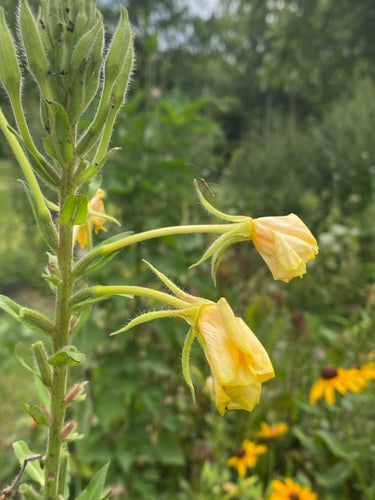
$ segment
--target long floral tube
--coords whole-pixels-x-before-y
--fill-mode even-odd
[[[206,233],[213,233],[220,234],[227,233],[233,230],[235,226],[239,229],[244,226],[242,221],[241,223],[223,224],[210,224],[192,225],[172,226],[154,229],[139,233],[130,235],[110,243],[105,243],[88,253],[76,263],[73,272],[78,277],[89,261],[95,260],[96,257],[106,257],[128,246],[151,239],[174,235]]]
[[[131,235],[112,243],[102,245],[98,250],[101,254],[106,255],[130,245],[147,240],[177,234],[208,233],[226,233],[234,229],[234,224],[204,224],[202,225],[190,225],[172,226],[155,229]],[[239,226],[243,225],[243,223],[236,223],[235,225]]]
[[[86,288],[76,293],[72,298],[70,304],[71,307],[77,307],[93,298],[119,295],[134,296],[134,295],[148,297],[158,301],[160,301],[179,309],[187,307],[187,303],[184,301],[167,293],[145,287],[138,286],[114,285],[103,286],[97,285],[97,286]]]

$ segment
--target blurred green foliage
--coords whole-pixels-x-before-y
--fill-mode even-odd
[[[327,363],[346,367],[366,361],[374,345],[374,304],[372,286],[375,281],[375,160],[374,3],[370,0],[336,2],[332,0],[307,1],[220,0],[212,18],[192,17],[186,8],[168,0],[153,2],[125,2],[136,30],[137,68],[126,106],[120,114],[112,144],[122,148],[108,163],[102,177],[107,211],[122,221],[123,230],[141,231],[164,225],[201,222],[209,219],[196,202],[192,183],[194,178],[204,178],[215,198],[202,182],[201,186],[211,203],[230,212],[255,216],[299,214],[317,236],[321,251],[304,278],[287,284],[276,284],[250,244],[242,243],[228,250],[219,269],[217,290],[211,283],[207,267],[186,271],[209,242],[200,236],[171,237],[127,249],[105,269],[92,275],[93,283],[158,285],[140,261],[145,258],[193,292],[214,300],[224,294],[265,344],[276,369],[276,379],[264,385],[261,401],[253,413],[229,412],[224,419],[217,414],[210,396],[209,371],[198,344],[192,351],[193,378],[198,395],[195,406],[181,376],[180,358],[186,327],[167,319],[111,339],[107,336],[146,305],[142,301],[117,298],[94,308],[87,327],[76,340],[78,348],[88,354],[81,377],[89,381],[89,397],[76,418],[87,439],[74,443],[72,467],[76,492],[106,460],[111,460],[109,479],[114,498],[203,500],[233,498],[258,500],[268,493],[271,478],[288,476],[310,486],[325,500],[374,499],[374,381],[360,394],[350,394],[329,408],[324,402],[313,407],[308,404],[309,390]],[[0,254],[0,289],[38,287],[45,259],[32,232],[33,221],[15,179],[20,174],[1,141]],[[25,394],[18,395],[31,403],[27,387],[28,374],[12,356],[16,344],[26,342],[25,333],[1,315],[0,358],[7,375],[0,383],[1,435],[11,437],[23,427],[38,442],[38,432],[20,412],[13,393],[23,380]],[[228,469],[226,459],[235,453],[245,436],[252,440],[262,420],[288,423],[291,431],[273,442],[254,470],[251,486],[240,494],[235,470]],[[7,439],[1,443],[0,482],[5,484],[16,470]],[[118,9],[109,2],[102,2],[109,30],[117,22]],[[23,93],[30,117],[35,112],[32,87],[28,82]],[[3,0],[9,19],[14,15],[13,2]]]

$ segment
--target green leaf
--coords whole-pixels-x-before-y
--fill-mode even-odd
[[[26,413],[34,419],[38,424],[42,425],[49,426],[49,423],[47,418],[39,406],[33,404],[29,404],[25,403],[23,407]]]
[[[88,485],[78,496],[75,500],[101,500],[101,497],[109,465],[109,462],[103,466],[93,477],[90,481]]]
[[[50,393],[46,386],[44,384],[39,375],[40,374],[35,374],[34,379],[34,383],[37,395],[39,400],[42,404],[48,408],[49,407],[50,407],[51,398]]]
[[[59,218],[59,225],[81,225],[85,223],[87,218],[88,208],[88,200],[87,196],[83,195],[70,195],[66,200],[63,207],[62,212]]]
[[[60,367],[80,365],[84,362],[86,358],[85,354],[77,351],[71,346],[63,349],[59,351],[51,357],[50,357],[48,361],[50,365]]]
[[[320,437],[329,449],[335,456],[346,459],[346,460],[350,460],[350,454],[349,450],[345,447],[345,443],[341,440],[332,434],[323,430],[319,430],[314,434]]]
[[[39,460],[34,460],[28,462],[26,466],[25,471],[31,479],[37,482],[42,486],[44,485],[44,472],[41,467]],[[13,443],[13,448],[16,456],[19,461],[20,465],[23,465],[25,458],[35,455],[29,448],[27,444],[23,441],[18,441]]]
[[[322,486],[326,488],[337,486],[345,481],[352,471],[352,466],[350,462],[345,461],[341,461],[336,464],[330,467],[325,469],[324,473],[320,473],[316,472],[314,476],[315,480]]]
[[[22,306],[21,306],[6,296],[2,295],[0,295],[0,309],[2,309],[11,316],[15,319],[19,321],[19,312]]]

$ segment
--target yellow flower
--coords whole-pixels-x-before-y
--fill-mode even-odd
[[[262,382],[274,377],[274,371],[269,356],[256,336],[241,318],[235,317],[231,308],[225,299],[221,298],[217,303],[202,306],[199,313],[196,327],[200,334],[200,339],[214,379],[215,403],[220,414],[224,415],[227,409],[243,409],[251,411],[259,401]]]
[[[344,395],[349,390],[356,393],[361,391],[366,385],[360,376],[357,369],[353,369],[345,370],[340,367],[336,369],[335,367],[328,365],[323,369],[321,378],[316,382],[314,384],[310,393],[310,404],[315,404],[321,397],[325,398],[328,404],[333,404],[335,400],[335,390]]]
[[[97,214],[105,214],[103,199],[105,193],[103,189],[99,188],[96,193],[91,199],[88,203],[88,223],[78,226],[78,230],[76,235],[76,239],[79,243],[82,248],[86,247],[88,240],[87,226],[89,223],[90,228],[94,227],[96,235],[100,230],[104,231],[108,231],[104,226],[105,218],[101,217]]]
[[[263,454],[267,451],[267,447],[264,445],[259,445],[249,440],[245,439],[236,454],[228,459],[227,462],[228,465],[237,469],[238,474],[242,477],[246,477],[247,468],[254,468],[258,460],[258,455]]]
[[[251,238],[254,244],[271,271],[274,278],[287,282],[294,277],[301,276],[306,272],[306,263],[314,258],[318,251],[318,245],[313,235],[299,217],[292,213],[286,216],[264,217],[252,220]]]
[[[256,431],[256,436],[259,437],[266,439],[271,439],[280,436],[288,431],[288,425],[284,423],[279,423],[270,425],[265,422],[261,422],[260,426],[261,428],[257,433]]]
[[[284,482],[277,480],[272,480],[272,489],[271,494],[269,500],[317,500],[318,498],[316,493],[312,492],[309,487],[302,487],[298,484],[294,482],[290,478],[286,478]]]
[[[352,369],[357,370],[357,374],[364,384],[365,385],[371,380],[375,380],[375,363],[373,362],[369,362]]]

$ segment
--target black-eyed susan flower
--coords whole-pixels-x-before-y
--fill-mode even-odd
[[[368,382],[375,379],[375,363],[373,362],[369,362],[364,364],[354,368],[352,368],[357,370],[357,374],[359,378],[363,381],[364,385],[367,385]]]
[[[333,404],[335,400],[335,391],[337,391],[343,395],[349,390],[353,392],[359,392],[363,389],[365,385],[361,379],[356,369],[352,369],[346,370],[340,367],[337,368],[331,365],[327,365],[322,371],[321,378],[316,382],[314,384],[310,392],[310,404],[315,404],[323,396],[328,404]]]
[[[256,248],[271,271],[274,278],[287,282],[294,277],[301,276],[306,272],[306,263],[314,258],[318,251],[318,246],[316,240],[308,228],[297,215],[292,213],[286,216],[266,217],[252,219],[252,223],[251,238]]]
[[[267,452],[267,446],[260,444],[256,444],[255,442],[245,439],[235,455],[231,457],[227,460],[227,464],[231,467],[235,468],[241,477],[245,477],[247,472],[247,468],[254,468],[258,460],[258,456]]]
[[[269,424],[265,422],[261,422],[260,426],[260,430],[255,434],[257,438],[258,437],[266,439],[272,439],[280,436],[284,434],[288,431],[289,428],[287,424],[282,422],[274,424],[269,425]]]
[[[88,242],[88,225],[95,230],[96,235],[100,230],[104,231],[108,231],[104,226],[105,221],[107,217],[102,217],[101,214],[106,215],[105,212],[103,198],[105,194],[103,189],[99,188],[93,197],[89,200],[88,205],[88,222],[85,224],[79,226],[76,235],[76,239],[82,248],[86,247]]]
[[[279,480],[273,480],[271,484],[272,484],[272,490],[270,495],[269,500],[317,500],[318,498],[317,494],[312,491],[308,486],[302,487],[297,483],[293,482],[291,478],[286,478],[283,482]]]

